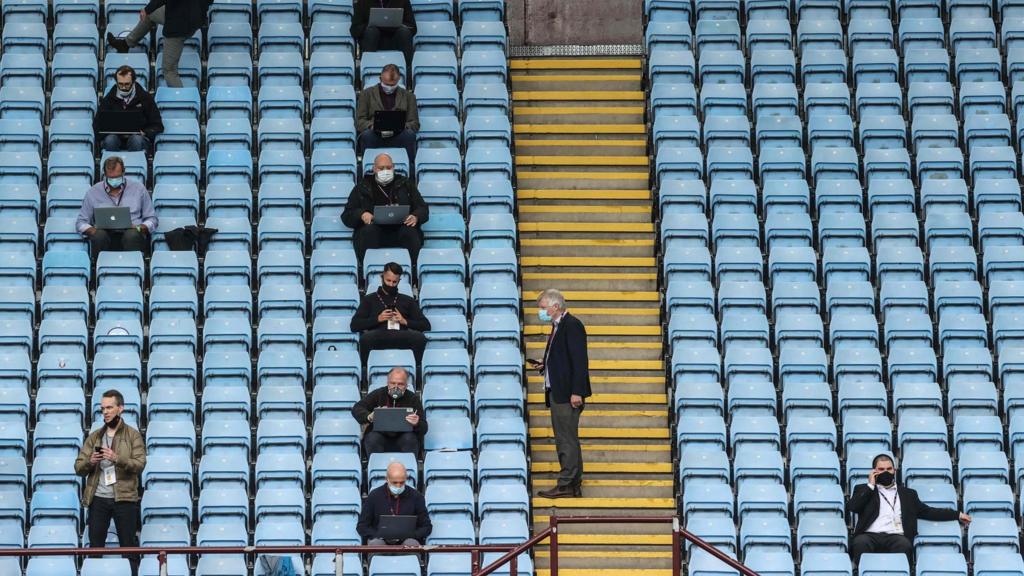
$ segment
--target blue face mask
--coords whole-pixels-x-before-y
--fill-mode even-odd
[[[124,176],[120,177],[112,178],[107,178],[106,181],[107,184],[110,188],[115,189],[122,187],[124,183]]]
[[[405,485],[399,486],[395,486],[388,483],[388,487],[392,495],[397,496],[403,493],[405,488]]]
[[[542,308],[538,311],[538,318],[543,322],[551,322],[552,318],[546,309]]]

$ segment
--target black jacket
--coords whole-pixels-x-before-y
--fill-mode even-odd
[[[432,531],[432,525],[427,510],[424,497],[412,487],[407,484],[404,490],[397,498],[391,495],[387,484],[374,489],[368,493],[363,503],[357,526],[357,532],[366,540],[376,537],[380,515],[417,515],[417,526],[413,537],[423,544]]]
[[[412,34],[415,35],[416,31],[415,17],[411,6],[410,0],[355,0],[354,11],[350,31],[353,37],[357,39],[361,38],[367,26],[369,19],[370,9],[374,7],[395,8],[403,8],[403,25],[411,30]]]
[[[413,428],[421,438],[427,431],[428,425],[419,394],[407,390],[405,394],[397,400],[393,400],[388,396],[387,387],[383,386],[368,393],[358,402],[354,404],[351,410],[353,417],[361,424],[368,425],[366,432],[372,431],[373,424],[367,420],[368,415],[377,408],[382,407],[413,408],[420,417],[419,423]]]
[[[901,485],[896,488],[900,500],[902,525],[904,534],[912,543],[917,535],[917,522],[919,518],[934,521],[953,521],[959,519],[959,512],[951,509],[933,508],[921,502],[916,491]],[[878,517],[881,503],[878,491],[870,488],[867,484],[860,484],[855,487],[853,494],[847,504],[847,511],[857,514],[857,522],[854,531],[854,535],[864,533]]]
[[[140,110],[145,118],[145,126],[138,127],[134,126],[126,126],[124,132],[131,132],[142,130],[149,139],[164,131],[161,115],[152,95],[136,82],[135,87],[135,95],[126,105],[124,101],[117,97],[117,87],[113,86],[99,101],[98,111],[122,111],[134,109]],[[96,127],[94,123],[94,131]]]
[[[556,332],[545,351],[546,362],[544,369],[551,383],[550,401],[561,404],[570,402],[570,396],[575,394],[585,398],[591,396],[591,391],[586,331],[581,321],[567,312],[560,319]]]
[[[416,216],[418,221],[416,226],[417,230],[422,231],[422,226],[429,220],[429,209],[418,190],[414,182],[409,178],[396,174],[391,184],[382,188],[392,197],[390,203],[372,173],[364,176],[354,187],[350,193],[341,217],[343,223],[350,228],[358,230],[364,225],[361,217],[364,212],[373,212],[374,207],[391,204],[408,205],[411,214]]]
[[[414,330],[425,332],[431,329],[430,322],[424,315],[415,299],[407,295],[399,293],[394,297],[384,295],[379,289],[363,296],[357,309],[350,322],[350,329],[354,332],[360,332],[375,329],[387,329],[387,322],[378,322],[378,317],[385,308],[391,308],[393,304],[407,321],[407,325],[401,327],[401,330]]]
[[[146,14],[151,14],[161,7],[165,8],[164,36],[172,38],[190,37],[198,30],[206,25],[208,9],[214,0],[150,0],[145,8]]]

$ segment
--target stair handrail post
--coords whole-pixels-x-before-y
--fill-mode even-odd
[[[157,556],[159,568],[159,572],[160,576],[168,576],[169,572],[167,557],[167,551],[160,551]]]
[[[518,555],[515,555],[510,558],[509,564],[510,568],[510,576],[518,576]]]
[[[558,576],[559,565],[558,562],[558,545],[559,517],[556,515],[552,515],[549,520],[550,536],[549,544],[550,558],[550,563],[549,567],[550,571],[550,576]]]
[[[672,564],[673,576],[679,576],[681,572],[682,557],[681,550],[681,529],[678,516],[674,516],[672,522],[672,553]]]
[[[335,553],[335,576],[344,576],[344,556],[341,550],[337,550]]]
[[[471,553],[471,574],[477,574],[480,570],[480,556],[478,551],[474,549]]]

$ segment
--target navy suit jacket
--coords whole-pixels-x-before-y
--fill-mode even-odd
[[[591,396],[586,331],[581,321],[570,314],[566,312],[560,320],[556,331],[546,350],[545,372],[550,380],[551,388],[546,399],[556,403],[569,403],[571,395],[575,394],[585,398]]]

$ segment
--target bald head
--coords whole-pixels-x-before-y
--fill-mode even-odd
[[[386,153],[380,153],[374,158],[373,171],[375,173],[384,170],[394,170],[394,165],[392,157]]]
[[[393,487],[400,489],[404,488],[407,478],[407,469],[401,462],[395,461],[389,464],[387,468],[386,475],[387,483]]]

